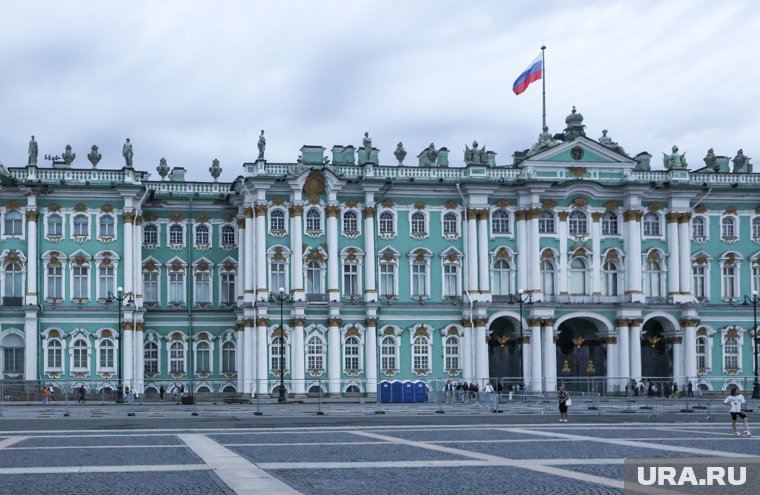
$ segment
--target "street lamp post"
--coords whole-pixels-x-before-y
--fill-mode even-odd
[[[753,308],[753,317],[754,323],[752,336],[753,352],[754,378],[752,396],[753,399],[760,399],[760,380],[758,374],[758,345],[760,342],[760,336],[758,331],[757,312],[757,307],[760,302],[760,298],[756,290],[752,292],[752,297],[744,296],[744,305],[752,304]]]
[[[280,380],[280,384],[278,396],[278,402],[281,403],[286,402],[286,396],[284,382],[285,367],[284,366],[284,348],[285,344],[283,320],[284,318],[284,303],[290,300],[290,295],[286,293],[284,288],[280,287],[277,293],[271,292],[269,296],[269,302],[278,302],[280,306],[280,357],[279,362]]]
[[[525,379],[523,369],[523,336],[524,332],[523,325],[523,304],[528,304],[532,302],[532,294],[530,293],[525,294],[524,289],[519,289],[517,295],[511,294],[509,296],[509,302],[513,305],[516,301],[519,305],[519,331],[520,337],[519,344],[520,368],[519,368],[522,379],[523,388]]]
[[[117,294],[115,295],[110,291],[108,290],[106,302],[117,302],[118,321],[117,332],[117,336],[119,345],[118,352],[118,383],[116,393],[116,403],[124,403],[123,390],[123,352],[122,329],[122,306],[125,299],[129,305],[133,304],[133,293],[129,292],[125,294],[122,287],[117,287]]]

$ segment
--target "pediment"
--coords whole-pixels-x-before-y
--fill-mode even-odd
[[[560,143],[527,158],[518,165],[522,167],[578,167],[624,169],[632,169],[636,163],[634,160],[586,137],[580,137],[572,141]]]

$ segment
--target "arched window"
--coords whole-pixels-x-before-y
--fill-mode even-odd
[[[736,238],[736,221],[734,217],[728,216],[721,219],[721,238],[731,240]]]
[[[504,209],[497,209],[492,212],[491,219],[492,234],[509,234],[510,230],[510,223],[509,212]]]
[[[395,337],[389,336],[385,336],[381,342],[381,368],[385,370],[394,370],[398,369],[397,356],[397,346]]]
[[[646,297],[662,297],[663,289],[663,275],[662,266],[659,261],[651,260],[646,263],[644,274],[644,292]]]
[[[544,295],[555,295],[555,285],[556,273],[554,264],[548,260],[543,260],[540,265],[542,289]]]
[[[236,244],[235,233],[235,228],[231,225],[223,225],[220,230],[221,242],[222,247],[231,247]]]
[[[587,288],[587,262],[581,258],[575,258],[571,261],[570,268],[570,295],[585,295],[588,293]]]
[[[60,340],[56,339],[53,339],[48,342],[47,351],[47,368],[52,369],[62,369],[62,344]]]
[[[606,261],[602,267],[603,273],[603,277],[601,291],[603,296],[615,296],[619,295],[618,288],[619,276],[619,271],[617,263],[610,261]]]
[[[196,360],[195,364],[196,372],[203,373],[211,373],[210,350],[210,343],[203,341],[196,344],[195,349],[196,356]]]
[[[706,235],[705,221],[704,217],[700,216],[696,216],[691,219],[692,225],[692,238],[697,239],[704,238]]]
[[[454,336],[450,336],[445,339],[445,370],[459,370],[459,357],[460,341],[458,337]]]
[[[285,211],[279,208],[270,210],[270,233],[278,233],[285,232]]]
[[[418,211],[411,214],[410,230],[412,235],[420,236],[426,234],[425,217],[424,213]]]
[[[155,342],[147,342],[144,347],[144,374],[157,374],[159,370],[158,369],[158,344]]]
[[[610,211],[606,211],[602,217],[602,235],[619,235],[619,230],[618,217],[616,213]]]
[[[307,210],[305,223],[307,232],[317,233],[322,231],[322,218],[321,213],[319,209],[314,207]]]
[[[394,213],[386,210],[382,212],[379,216],[378,230],[380,234],[384,234],[389,235],[393,234],[395,230],[394,227]]]
[[[77,339],[72,346],[72,365],[73,369],[78,369],[80,370],[88,368],[88,353],[87,344],[85,340],[81,339]]]
[[[353,335],[345,339],[344,348],[344,370],[361,370],[360,361],[360,356],[361,348],[359,339]]]
[[[5,266],[4,280],[4,296],[10,298],[23,298],[23,273],[21,264],[17,262],[11,262]]]
[[[459,223],[456,214],[452,212],[446,212],[443,217],[443,234],[446,236],[458,236],[458,225]]]
[[[706,337],[701,336],[696,338],[696,366],[698,370],[705,370],[710,368],[707,362],[707,350],[708,342]]]
[[[209,227],[206,225],[197,225],[195,229],[195,244],[198,246],[205,246],[209,245],[209,241],[210,237],[209,232]]]
[[[493,282],[492,285],[492,290],[495,295],[509,295],[515,293],[514,286],[514,268],[508,260],[504,259],[499,259],[493,262],[492,273]]]
[[[47,219],[47,236],[63,236],[63,226],[62,217],[58,214],[50,214]]]
[[[412,358],[413,370],[418,371],[430,371],[430,351],[429,338],[422,336],[418,336],[414,338],[412,349]]]
[[[79,214],[74,216],[73,221],[73,236],[84,237],[90,236],[89,235],[88,217],[84,214]]]
[[[739,350],[740,348],[738,339],[734,337],[725,338],[724,347],[724,368],[727,370],[739,370]]]
[[[538,222],[539,229],[539,233],[544,234],[551,234],[555,233],[555,217],[554,213],[550,210],[542,210],[539,215]]]
[[[306,274],[306,294],[323,294],[324,290],[322,282],[322,264],[316,261],[312,260],[307,263],[305,268]]]
[[[154,245],[158,244],[158,226],[155,224],[147,224],[143,229],[143,244]]]
[[[359,233],[358,222],[358,216],[356,211],[352,210],[348,210],[343,213],[343,230],[344,234],[348,234],[353,235]]]
[[[170,373],[175,374],[184,374],[185,370],[185,351],[183,343],[179,341],[175,341],[170,344],[169,356],[170,364]]]
[[[568,227],[570,235],[579,236],[588,235],[587,216],[585,212],[580,210],[574,210],[569,214],[568,221]]]
[[[660,217],[655,213],[650,212],[644,215],[643,220],[643,235],[650,237],[657,237],[661,235],[660,226]]]
[[[9,236],[18,236],[22,235],[22,215],[19,211],[11,210],[6,213],[5,218],[5,222],[4,235]]]
[[[307,371],[320,371],[324,370],[324,344],[321,338],[315,335],[309,338],[307,342],[306,354],[307,362]]]
[[[99,224],[100,236],[105,237],[113,237],[115,234],[115,223],[113,215],[103,215],[100,217]]]
[[[283,370],[287,373],[289,369],[289,351],[287,342],[283,337],[279,336],[272,340],[270,360],[271,365],[271,369],[273,372]],[[280,360],[281,352],[283,357],[282,363]]]
[[[105,340],[101,340],[99,344],[99,369],[114,369],[114,344],[112,340],[108,339]],[[121,373],[121,370],[118,371]]]
[[[172,224],[169,229],[169,243],[173,245],[180,245],[184,244],[184,229],[182,225],[178,224]]]
[[[236,350],[235,343],[231,341],[226,341],[222,346],[222,372],[227,373],[236,372]]]
[[[755,239],[760,239],[760,217],[754,217],[752,221],[752,238]]]

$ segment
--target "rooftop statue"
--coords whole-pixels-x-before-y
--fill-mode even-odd
[[[530,154],[534,154],[544,150],[556,144],[547,126],[543,126],[543,130],[539,135],[538,142],[533,145],[530,150]]]
[[[469,165],[470,164],[487,164],[488,162],[487,154],[485,146],[479,150],[479,145],[477,141],[473,141],[472,145],[472,149],[465,145],[465,163]]]
[[[156,169],[159,175],[162,179],[162,180],[167,176],[169,172],[169,168],[166,159],[162,157],[160,160],[159,166]]]
[[[582,114],[578,113],[574,105],[571,112],[566,119],[567,126],[564,131],[563,138],[565,142],[571,141],[579,137],[586,135],[584,130],[586,126],[583,123],[583,118]]]
[[[31,136],[31,139],[29,143],[28,150],[28,165],[37,165],[38,151],[38,144],[35,140],[34,136]]]
[[[403,161],[407,154],[407,153],[404,148],[402,142],[399,142],[396,149],[394,153],[394,155],[398,161],[398,164],[401,165],[403,164]]]
[[[362,141],[363,151],[364,149],[363,163],[371,162],[372,143],[372,139],[369,137],[368,132],[365,132]]]
[[[217,183],[218,178],[221,174],[222,170],[220,163],[218,159],[214,159],[212,162],[212,166],[208,169],[215,183],[216,181]]]
[[[672,148],[672,154],[670,155],[663,153],[663,161],[665,169],[674,170],[685,170],[687,167],[687,163],[685,159],[685,153],[681,154],[678,154],[678,148],[675,144]]]
[[[129,138],[126,138],[126,142],[124,144],[122,153],[126,163],[126,168],[133,168],[133,152],[132,145]]]
[[[266,145],[266,139],[264,136],[264,130],[261,130],[257,145],[258,151],[258,155],[257,160],[264,160],[264,157]]]
[[[608,130],[604,129],[602,132],[602,136],[598,139],[599,143],[621,154],[625,154],[624,150],[618,143],[614,141],[609,137],[607,136]]]
[[[432,144],[432,141],[429,146],[425,151],[426,157],[429,162],[431,165],[435,165],[436,163],[438,152],[435,147],[433,142]]]
[[[63,162],[67,165],[71,165],[71,164],[74,160],[76,158],[76,154],[72,152],[72,148],[70,144],[66,144],[65,150],[62,156]]]
[[[719,165],[718,167],[716,156],[712,147],[707,152],[706,156],[703,159],[705,163],[708,170],[715,172],[719,172]]]
[[[750,158],[744,155],[743,149],[738,149],[736,156],[732,160],[734,166],[733,173],[751,173],[752,166],[749,162]]]
[[[91,163],[94,170],[102,157],[103,156],[99,153],[97,145],[92,145],[90,153],[88,153],[87,157],[88,159]]]

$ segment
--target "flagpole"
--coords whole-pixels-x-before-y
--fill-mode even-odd
[[[544,44],[541,48],[542,54],[542,133],[546,126],[546,86],[545,84],[546,80],[545,57],[545,51],[546,47]]]

